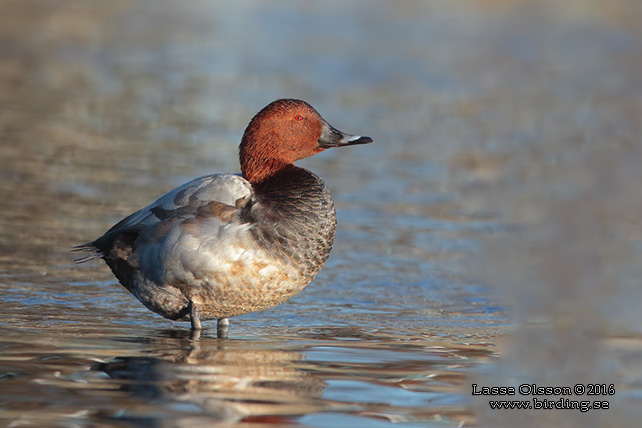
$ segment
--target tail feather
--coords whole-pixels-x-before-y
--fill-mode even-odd
[[[118,257],[126,259],[131,254],[133,243],[137,238],[139,233],[145,228],[145,224],[138,224],[130,227],[109,231],[99,238],[91,242],[73,247],[71,252],[83,252],[90,253],[79,259],[75,260],[76,263],[81,263],[95,259],[108,256]]]
[[[81,252],[90,253],[81,258],[75,260],[76,263],[83,263],[103,256],[103,252],[95,246],[94,242],[91,242],[73,247],[71,251],[74,252]]]

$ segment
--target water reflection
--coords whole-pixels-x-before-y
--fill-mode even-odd
[[[459,424],[473,421],[473,417],[459,396],[467,372],[495,353],[492,343],[472,339],[458,342],[448,339],[369,334],[343,329],[329,330],[324,332],[296,331],[289,336],[223,340],[206,336],[194,341],[185,330],[151,330],[142,336],[124,336],[110,332],[79,335],[71,339],[68,334],[28,335],[16,330],[7,332],[0,360],[2,390],[0,400],[11,403],[0,411],[0,421],[13,420],[17,425],[116,423],[146,426],[183,426],[226,422],[323,425],[337,415],[363,421],[385,420],[397,422],[440,420]]]
[[[120,389],[129,393],[133,398],[160,400],[176,404],[183,403],[198,408],[210,418],[214,415],[223,419],[249,419],[259,421],[261,416],[270,416],[273,423],[279,416],[298,415],[317,411],[327,406],[320,400],[324,387],[324,382],[297,368],[297,363],[302,357],[301,353],[281,351],[263,347],[259,344],[243,341],[208,339],[192,340],[187,333],[172,331],[149,339],[146,346],[161,347],[168,351],[157,356],[125,356],[97,365],[95,369],[103,371],[122,385]],[[133,415],[123,414],[119,418],[131,419]]]

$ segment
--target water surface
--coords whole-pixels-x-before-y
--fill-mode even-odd
[[[180,2],[129,0],[99,3],[4,0],[0,20],[0,294],[4,303],[0,326],[0,422],[9,426],[202,426],[206,425],[327,426],[630,426],[640,415],[640,292],[639,281],[640,145],[642,32],[639,27],[640,7],[631,1],[542,3],[538,6],[519,1],[415,2]],[[339,223],[335,246],[326,267],[305,291],[277,308],[232,319],[229,341],[216,340],[213,325],[197,340],[190,336],[187,324],[170,322],[146,310],[116,282],[102,262],[74,265],[70,247],[96,238],[121,218],[191,178],[211,172],[238,172],[237,145],[249,118],[267,103],[282,96],[306,99],[340,130],[373,136],[375,144],[328,152],[299,163],[324,178],[335,200]],[[615,383],[610,411],[490,411],[487,398],[472,399],[471,383],[505,387],[525,382],[546,384]]]

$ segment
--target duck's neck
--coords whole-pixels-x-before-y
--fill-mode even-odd
[[[250,180],[255,192],[261,199],[265,199],[279,204],[283,204],[300,202],[304,199],[311,198],[327,197],[329,200],[329,194],[322,180],[317,176],[308,170],[289,164],[282,164],[279,169],[273,171],[261,180],[255,181]]]
[[[290,164],[277,159],[261,159],[253,157],[248,159],[242,159],[241,164],[241,171],[244,178],[254,184],[259,183],[280,172],[294,166]]]
[[[274,132],[259,132],[259,128],[254,122],[260,122],[260,113],[252,119],[244,134],[239,149],[239,160],[243,177],[252,183],[258,183],[279,172],[289,167],[293,167],[292,162],[287,162],[287,158],[284,154],[279,152],[280,145]],[[261,137],[257,137],[260,133]]]

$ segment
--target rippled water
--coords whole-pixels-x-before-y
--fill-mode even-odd
[[[277,426],[634,426],[641,416],[642,371],[640,259],[642,115],[642,7],[633,1],[535,2],[483,0],[459,2],[240,2],[119,0],[111,2],[5,0],[0,18],[0,295],[4,304],[0,324],[0,426],[202,426],[206,425]],[[373,136],[375,144],[327,152],[299,163],[324,177],[336,203],[339,223],[335,248],[325,268],[306,290],[279,308],[231,319],[230,340],[216,340],[213,326],[198,340],[190,337],[187,324],[170,322],[146,310],[114,280],[104,263],[74,264],[69,248],[99,236],[116,221],[188,179],[211,172],[238,171],[237,146],[246,123],[264,105],[281,96],[306,99],[340,130]],[[507,387],[524,383],[559,386],[593,383],[615,384],[610,411],[490,411],[487,397],[471,397],[471,384]]]

